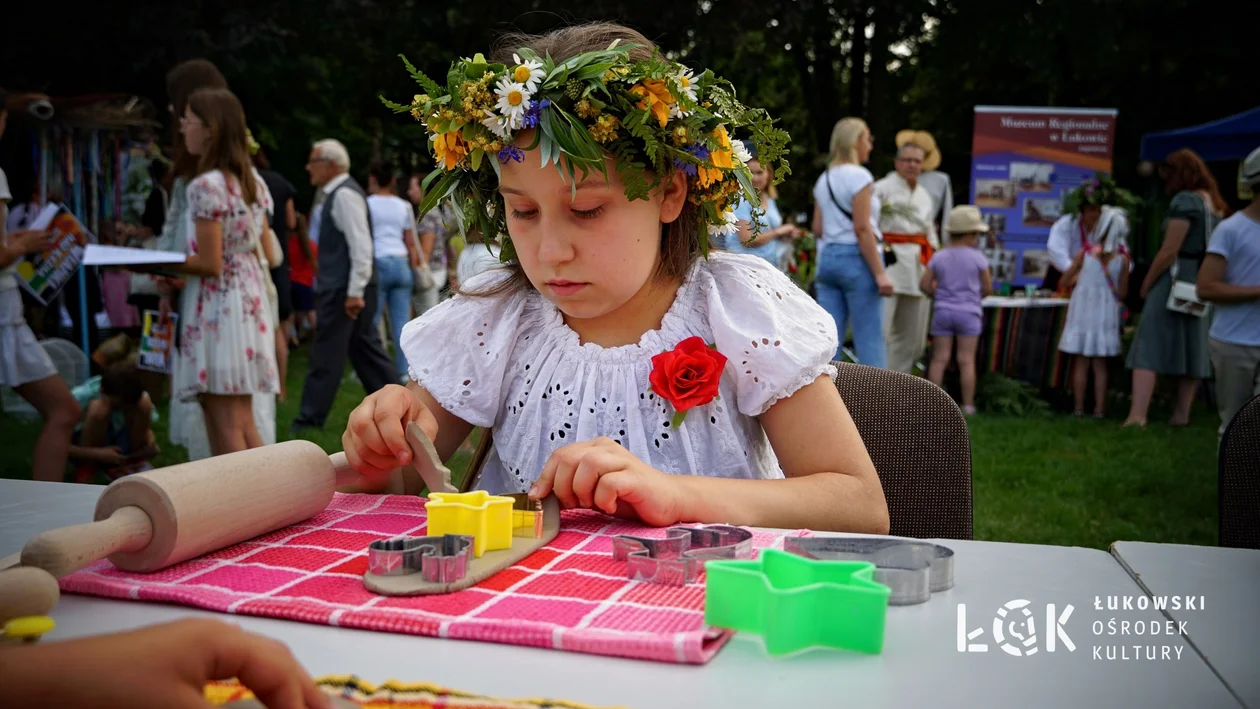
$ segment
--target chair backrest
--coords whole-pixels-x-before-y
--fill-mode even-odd
[[[838,372],[834,382],[850,413],[880,477],[890,513],[890,535],[921,538],[972,539],[973,533],[972,471],[970,439],[964,416],[950,396],[927,380],[899,372],[843,362],[834,362]]]
[[[1218,457],[1218,486],[1219,546],[1226,547],[1260,549],[1260,396],[1256,396],[1242,407],[1228,424],[1222,437]]]

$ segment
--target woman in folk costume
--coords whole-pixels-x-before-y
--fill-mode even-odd
[[[1072,379],[1076,416],[1083,416],[1089,372],[1093,371],[1095,383],[1095,418],[1104,417],[1107,386],[1107,358],[1120,355],[1123,300],[1126,294],[1131,262],[1126,240],[1130,227],[1126,210],[1137,201],[1108,178],[1101,176],[1086,183],[1068,195],[1065,201],[1065,214],[1052,227],[1049,246],[1056,263],[1063,261],[1066,254],[1072,253],[1061,283],[1072,290],[1065,324],[1058,350],[1073,355]]]
[[[906,143],[913,143],[923,148],[925,152],[918,181],[928,191],[933,201],[933,209],[931,221],[942,242],[941,247],[948,244],[949,234],[944,227],[948,216],[954,206],[951,178],[939,169],[942,161],[942,155],[933,137],[929,132],[920,130],[902,130],[895,135],[895,144],[899,150]]]

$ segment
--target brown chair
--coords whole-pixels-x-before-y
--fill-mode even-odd
[[[880,477],[890,513],[891,535],[919,538],[973,539],[972,466],[969,434],[963,415],[950,396],[927,380],[899,372],[844,362],[833,362],[839,371],[834,382],[850,413]]]
[[[1260,396],[1252,399],[1240,409],[1227,426],[1221,439],[1218,460],[1219,546],[1226,547],[1260,549]]]

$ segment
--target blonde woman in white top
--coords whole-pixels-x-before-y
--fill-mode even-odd
[[[842,343],[847,324],[851,326],[859,363],[882,368],[886,363],[886,350],[883,332],[883,298],[893,294],[893,284],[885,272],[878,225],[880,202],[873,189],[874,177],[862,164],[868,160],[873,146],[872,136],[865,122],[858,118],[844,118],[836,124],[831,137],[831,159],[827,170],[818,178],[813,191],[815,202],[813,229],[818,238],[819,260],[815,284],[818,302],[834,318]]]
[[[411,318],[411,300],[414,288],[414,271],[421,266],[421,257],[417,242],[415,213],[410,202],[398,196],[395,191],[396,179],[393,166],[389,161],[377,161],[372,164],[369,173],[369,195],[366,200],[371,219],[376,274],[378,282],[378,306],[375,325],[379,329],[382,312],[387,315],[389,324],[388,341],[392,345],[396,366],[400,372],[406,372],[407,364],[399,343],[402,328]]]

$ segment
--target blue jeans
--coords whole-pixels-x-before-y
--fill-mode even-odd
[[[879,294],[875,279],[857,245],[829,243],[825,246],[820,257],[815,283],[817,301],[835,320],[840,344],[845,341],[846,325],[851,323],[857,356],[861,364],[882,368],[886,368],[886,347],[883,331],[883,299]]]
[[[394,350],[395,363],[400,374],[405,376],[408,371],[407,361],[400,346],[400,337],[403,327],[410,318],[410,306],[414,280],[407,257],[383,257],[375,260],[376,275],[378,284],[378,307],[374,327],[379,328],[379,319],[382,313],[388,312],[391,340]]]

